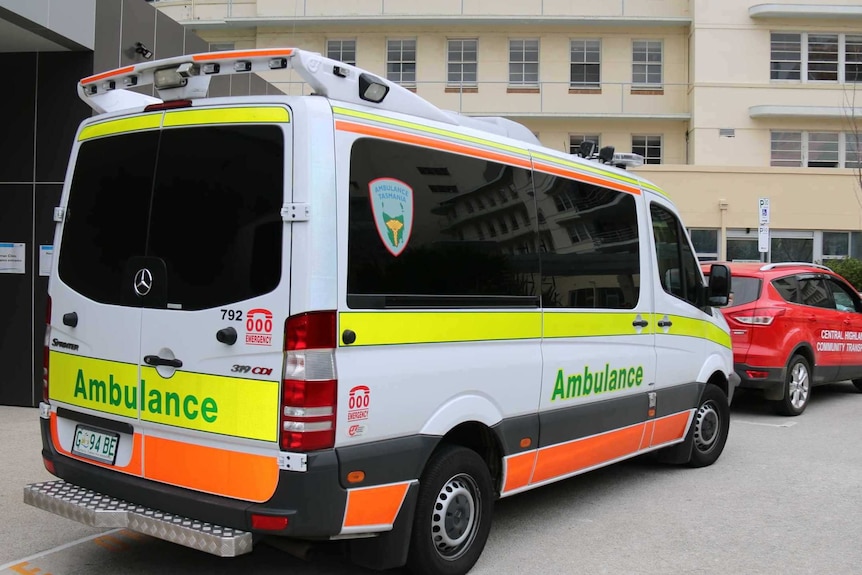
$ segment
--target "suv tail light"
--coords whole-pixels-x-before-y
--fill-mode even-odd
[[[740,323],[755,326],[768,326],[772,324],[776,317],[783,316],[786,310],[783,308],[759,308],[725,314],[727,317]]]
[[[334,311],[325,311],[300,314],[288,318],[285,323],[285,353],[281,409],[281,428],[280,445],[283,450],[306,451],[334,447],[337,388],[337,379],[335,366],[336,330],[336,315]]]
[[[43,369],[42,392],[42,398],[45,403],[48,403],[49,399],[49,369],[50,359],[49,346],[51,334],[51,324],[52,302],[51,297],[48,295],[46,305],[46,326],[43,353]]]

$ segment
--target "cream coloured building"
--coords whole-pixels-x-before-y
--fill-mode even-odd
[[[212,49],[294,46],[320,52],[402,83],[438,106],[471,115],[503,115],[525,124],[549,147],[573,151],[584,138],[645,155],[648,164],[636,170],[665,189],[681,209],[701,259],[821,260],[862,253],[862,3],[838,5],[822,0],[764,3],[748,0],[161,0],[153,4],[209,42]],[[768,253],[758,253],[759,198],[770,199]],[[290,94],[305,89],[289,72],[274,72],[265,78]]]

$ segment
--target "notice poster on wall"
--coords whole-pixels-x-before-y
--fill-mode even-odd
[[[26,243],[6,243],[0,242],[0,273],[11,274],[25,274]]]
[[[40,245],[39,274],[41,276],[49,276],[50,274],[53,262],[53,245]]]

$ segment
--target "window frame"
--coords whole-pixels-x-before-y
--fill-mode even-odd
[[[478,87],[478,53],[479,49],[478,42],[478,38],[447,38],[447,56],[446,60],[447,66],[447,80],[446,85],[449,87]],[[473,52],[475,56],[473,60],[465,60],[464,56],[465,50],[464,44],[467,42],[474,42],[474,47]],[[460,48],[459,53],[462,60],[453,62],[450,58],[453,51],[452,43],[460,43]],[[465,71],[465,66],[472,66],[473,70],[474,80],[468,81],[464,79]],[[460,66],[460,80],[453,81],[452,76],[452,66]]]
[[[416,88],[418,43],[416,37],[412,38],[387,38],[386,43],[386,79],[396,83],[404,87],[412,88]],[[404,44],[412,41],[413,49],[413,60],[404,59],[404,55],[405,49]],[[399,56],[399,60],[390,60],[390,53],[394,52],[393,43],[399,43],[397,50]],[[413,79],[409,81],[404,81],[405,69],[409,69],[412,64],[412,69]],[[395,73],[389,67],[394,65],[399,65],[399,70],[397,73],[398,79],[394,77]]]
[[[811,168],[834,169],[857,169],[862,167],[862,148],[854,152],[854,146],[848,146],[852,139],[862,144],[862,134],[857,135],[852,132],[847,132],[823,130],[792,130],[782,129],[780,130],[770,130],[770,167]],[[837,136],[836,166],[811,166],[811,134],[833,134]],[[795,150],[776,150],[775,145],[780,142],[791,142],[791,140],[776,140],[776,134],[799,135],[799,161],[786,159],[775,159],[776,152],[795,152]],[[855,152],[858,157],[858,161],[847,161]]]
[[[862,33],[852,32],[805,32],[773,30],[770,33],[770,57],[769,74],[770,82],[781,83],[843,84],[851,84],[862,83]],[[810,79],[811,47],[810,37],[826,37],[829,36],[837,36],[837,47],[836,80]],[[773,58],[773,45],[777,42],[773,39],[777,35],[799,35],[799,78],[775,78],[774,64],[778,62],[795,62],[795,60],[777,60]],[[849,45],[858,46],[858,51],[852,52],[858,55],[858,60],[848,62],[848,39],[852,39]],[[848,66],[856,66],[856,70],[853,74],[857,79],[848,81]]]
[[[602,66],[601,62],[602,50],[602,43],[601,38],[575,38],[570,40],[570,56],[569,87],[573,89],[601,89],[602,83]],[[595,82],[587,81],[587,72],[588,68],[593,66],[597,67],[598,71],[598,81]],[[574,76],[575,66],[582,66],[584,81],[575,81]],[[576,42],[582,45],[577,53],[583,58],[576,61]],[[589,55],[597,52],[597,61],[588,61]],[[597,43],[597,51],[589,49],[588,43]]]
[[[508,83],[510,87],[523,88],[537,88],[540,83],[540,70],[541,48],[540,38],[510,38],[508,42],[508,62],[509,66]],[[527,45],[528,42],[535,42],[536,48],[536,57],[535,61],[526,61]],[[513,43],[521,42],[520,52],[523,60],[515,62],[512,58],[512,53],[514,48]],[[535,74],[536,78],[535,82],[527,81],[527,66],[535,66]],[[514,79],[512,66],[521,66],[520,76],[520,80]]]
[[[346,64],[356,66],[357,54],[356,39],[344,38],[332,38],[326,40],[326,53],[328,58],[337,60],[345,63]],[[345,50],[345,43],[352,43],[353,60],[345,60],[343,57]],[[333,43],[338,43],[337,49],[333,50]],[[338,57],[333,58],[333,52],[338,52]]]
[[[641,154],[644,158],[644,164],[663,164],[663,134],[631,134],[631,147],[632,153],[638,153],[635,148],[643,148],[645,153]],[[649,161],[655,159],[648,156],[646,152],[657,147],[655,145],[650,145],[649,138],[658,138],[658,147],[659,152],[658,161]],[[643,146],[636,146],[635,142],[635,138],[645,138]]]
[[[664,86],[664,41],[661,39],[632,39],[632,89],[662,89]],[[657,44],[660,58],[657,62],[652,62],[648,59],[651,53],[649,46],[653,44]],[[650,82],[650,68],[657,65],[659,72],[659,79],[658,83]],[[637,48],[638,43],[645,43],[644,61],[636,60]],[[644,81],[636,81],[636,66],[644,66]]]

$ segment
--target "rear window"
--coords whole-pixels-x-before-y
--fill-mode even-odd
[[[731,297],[727,307],[731,307],[746,304],[754,301],[758,299],[760,295],[761,285],[761,281],[759,278],[736,276],[731,276],[731,282],[730,289]]]
[[[60,278],[76,292],[101,303],[120,304],[133,283],[128,264],[131,258],[146,257],[163,261],[166,272],[166,305],[173,309],[193,310],[211,308],[268,293],[278,285],[281,274],[283,224],[280,213],[283,200],[284,164],[284,136],[278,126],[207,126],[119,135],[85,142],[81,147],[75,167],[58,263]]]

